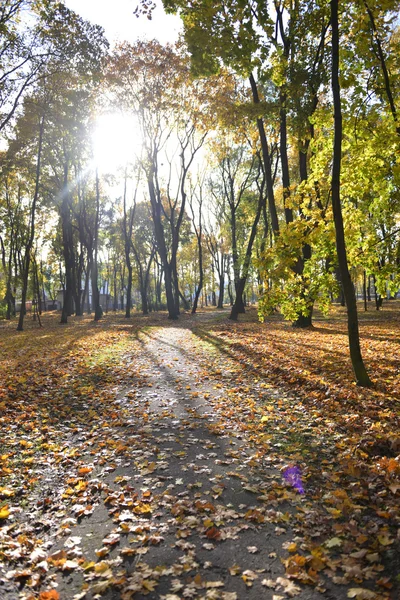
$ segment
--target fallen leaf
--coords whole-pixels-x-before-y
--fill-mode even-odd
[[[353,588],[349,589],[347,594],[348,598],[356,598],[356,600],[372,600],[376,598],[377,596],[378,595],[374,592],[370,590],[363,588]]]

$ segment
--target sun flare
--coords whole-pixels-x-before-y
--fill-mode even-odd
[[[133,116],[120,113],[106,113],[97,118],[92,138],[93,142],[93,147],[94,161],[97,167],[102,171],[106,171],[110,172],[131,162],[133,162],[139,151],[141,146],[140,137],[140,133],[137,121]]]

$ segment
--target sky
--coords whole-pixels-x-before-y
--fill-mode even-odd
[[[133,42],[138,39],[158,39],[161,43],[176,42],[181,26],[180,18],[173,15],[166,15],[163,9],[161,0],[155,0],[156,7],[154,11],[152,20],[148,20],[145,16],[136,17],[133,13],[140,0],[64,0],[65,4],[84,18],[103,27],[107,38],[112,43],[123,41]]]

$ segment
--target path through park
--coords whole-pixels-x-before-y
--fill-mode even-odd
[[[116,383],[102,414],[84,404],[84,399],[72,402],[65,425],[62,456],[42,466],[42,478],[46,483],[36,492],[35,505],[23,518],[16,513],[14,522],[4,527],[1,540],[8,561],[1,571],[0,591],[4,600],[18,598],[76,600],[83,598],[176,600],[188,598],[281,600],[291,597],[310,600],[389,598],[390,591],[372,592],[364,581],[375,576],[373,552],[355,550],[337,520],[336,535],[325,522],[326,507],[319,502],[321,482],[308,475],[306,462],[285,462],[278,449],[287,439],[284,422],[274,421],[279,434],[272,448],[270,435],[263,444],[262,434],[248,425],[260,420],[260,405],[267,422],[269,413],[283,402],[286,395],[227,353],[184,322],[137,329],[121,359],[132,376],[130,383]],[[312,448],[319,432],[302,432]],[[13,568],[12,555],[22,558]],[[327,505],[331,511],[337,510],[333,501]],[[29,538],[35,541],[28,552]],[[342,558],[348,542],[350,551]]]

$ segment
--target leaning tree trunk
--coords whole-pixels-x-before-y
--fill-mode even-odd
[[[339,35],[338,12],[338,0],[331,0],[332,53],[332,88],[334,111],[334,137],[333,160],[331,189],[332,195],[332,202],[336,239],[336,244],[339,266],[347,310],[348,332],[351,361],[357,384],[366,387],[371,386],[371,381],[367,373],[361,354],[356,298],[348,267],[340,194],[340,180],[342,145],[342,120],[339,75]]]

